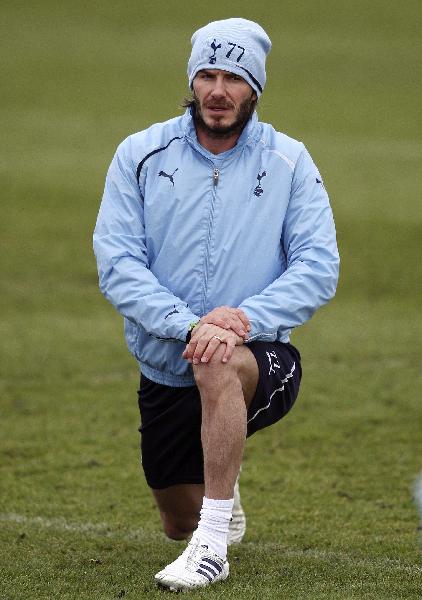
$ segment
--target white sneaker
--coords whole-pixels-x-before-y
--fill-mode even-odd
[[[216,554],[208,549],[207,545],[201,545],[200,541],[194,535],[185,550],[177,559],[155,575],[155,580],[158,585],[167,588],[171,591],[177,591],[205,587],[215,582],[225,580],[229,574],[229,564],[227,560],[225,561]]]
[[[246,529],[246,517],[243,509],[241,505],[239,486],[239,477],[238,477],[235,484],[234,491],[234,502],[232,514],[232,519],[229,525],[229,529],[227,541],[228,545],[242,542]]]

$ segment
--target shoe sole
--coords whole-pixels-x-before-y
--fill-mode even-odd
[[[204,582],[204,584],[195,585],[191,585],[191,584],[182,580],[180,581],[171,581],[163,579],[155,579],[156,583],[159,587],[167,590],[173,592],[188,592],[197,589],[201,589],[220,582],[224,581],[228,578],[229,574],[229,569],[227,566],[227,571],[222,573],[210,582]]]

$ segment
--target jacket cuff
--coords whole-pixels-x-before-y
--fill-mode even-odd
[[[275,341],[277,338],[277,330],[273,331],[267,332],[263,330],[262,326],[260,327],[258,322],[250,320],[251,329],[248,334],[248,339],[245,344],[255,341]]]
[[[196,324],[200,321],[200,317],[192,313],[187,314],[183,316],[183,320],[180,319],[180,315],[178,321],[174,323],[172,328],[174,331],[174,338],[184,343],[188,343],[187,339],[189,332],[191,335],[192,324]]]

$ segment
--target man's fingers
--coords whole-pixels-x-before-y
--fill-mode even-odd
[[[193,364],[199,364],[206,349],[213,336],[209,334],[201,336],[198,341],[192,357]],[[218,340],[213,340],[218,343]]]
[[[242,309],[235,309],[237,315],[242,322],[247,331],[250,331],[251,328],[249,319],[248,318]]]
[[[225,329],[230,329],[231,325],[231,323],[229,319],[224,317],[219,317],[218,315],[214,315],[210,314],[211,315],[207,315],[200,320],[204,323],[211,324],[221,327]]]
[[[237,317],[236,318],[231,320],[231,326],[230,328],[238,335],[244,338],[247,334],[247,329],[243,322]]]
[[[226,318],[220,318],[216,317],[209,321],[211,323],[225,329],[230,329],[231,325],[230,320]]]
[[[196,365],[200,363],[208,363],[212,358],[216,350],[221,344],[225,344],[224,353],[222,357],[222,362],[227,362],[231,358],[235,345],[242,345],[247,337],[246,331],[243,336],[238,333],[231,327],[229,331],[213,324],[205,323],[194,332],[190,341],[183,351],[182,356],[187,361]]]
[[[221,327],[216,327],[212,324],[204,323],[201,325],[194,329],[189,343],[186,347],[182,355],[188,362],[197,364],[200,360],[205,349],[210,339],[215,335],[219,333],[223,333]],[[193,361],[197,358],[197,362]]]
[[[212,324],[227,329],[231,329],[238,335],[245,337],[247,332],[251,330],[251,326],[248,318],[242,309],[226,306],[222,306],[214,309],[209,313],[201,318],[200,323],[205,324]]]
[[[209,340],[209,341],[207,346],[201,358],[201,363],[206,363],[210,360],[217,349],[223,342],[222,342],[214,336]]]
[[[227,330],[231,329],[238,335],[244,338],[247,334],[247,328],[243,322],[238,315],[232,312],[228,312],[228,316],[224,318],[216,315],[210,314],[203,317],[203,323],[212,324],[223,328]]]
[[[234,326],[233,323],[231,327],[238,335],[244,336],[251,328],[249,320],[244,311],[238,308],[227,308],[227,310],[231,316],[232,321],[239,324]],[[242,330],[245,333],[241,333]]]
[[[193,357],[199,338],[192,338],[188,345],[186,347],[182,355],[182,357],[188,360],[188,362],[192,362]]]
[[[226,350],[223,356],[222,361],[224,363],[228,362],[230,359],[233,353],[236,343],[235,344],[235,339],[231,336],[226,342]]]

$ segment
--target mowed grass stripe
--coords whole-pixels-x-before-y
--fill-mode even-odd
[[[0,513],[0,522],[16,523],[28,527],[38,527],[44,529],[53,529],[60,532],[69,532],[73,533],[118,539],[122,541],[154,541],[158,543],[168,541],[163,533],[147,531],[139,527],[130,531],[124,529],[118,530],[113,530],[110,525],[104,522],[98,523],[84,522],[86,523],[70,522],[63,518],[49,518],[41,516],[31,517],[14,513]],[[281,552],[285,558],[306,558],[310,560],[321,561],[332,563],[344,563],[365,569],[376,569],[382,571],[387,569],[412,575],[422,574],[422,565],[413,564],[386,557],[382,558],[377,557],[370,560],[361,558],[354,555],[336,551],[336,552],[315,548],[304,549],[298,548],[287,548],[280,544],[260,542],[243,542],[240,546],[249,549],[254,548],[270,552]],[[240,547],[236,545],[233,550]]]

